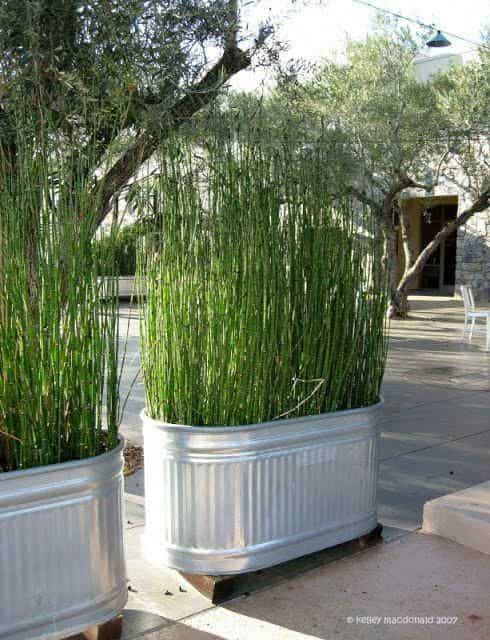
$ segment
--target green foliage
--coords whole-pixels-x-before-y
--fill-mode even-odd
[[[323,158],[316,154],[298,154],[293,146],[279,150],[220,137],[205,153],[177,142],[163,159],[157,189],[162,217],[162,232],[146,239],[139,272],[145,277],[146,303],[141,311],[142,363],[149,415],[157,419],[200,426],[255,423],[274,419],[364,406],[378,401],[385,360],[384,326],[386,303],[385,279],[368,212],[356,212],[349,201],[332,201]]]
[[[440,110],[448,124],[447,138],[452,160],[445,173],[449,179],[454,179],[460,188],[467,188],[473,198],[477,198],[485,191],[490,192],[490,50],[481,48],[474,59],[461,66],[455,66],[437,78],[436,82]],[[490,32],[484,39],[490,47]]]
[[[53,98],[58,87],[64,84],[72,84],[71,100],[76,101],[78,90],[89,91],[93,99],[109,110],[120,95],[144,91],[149,98],[164,89],[169,101],[182,94],[183,88],[201,74],[205,58],[197,45],[222,45],[226,32],[236,19],[231,2],[223,0],[168,0],[163,3],[159,0],[130,0],[123,2],[108,0],[26,0],[22,2],[4,0],[0,8],[0,45],[3,57],[2,74],[10,83],[22,83],[24,88],[45,89],[44,98]]]
[[[446,73],[441,73],[435,78],[435,83],[441,108],[453,129],[453,133],[460,131],[464,133],[479,131],[488,132],[490,124],[490,30],[483,37],[485,48],[480,48],[474,57],[467,60],[465,64],[452,66]]]
[[[416,47],[410,36],[402,34],[399,39],[389,35],[376,35],[368,37],[364,42],[352,42],[346,49],[346,64],[327,63],[309,85],[308,99],[316,105],[319,115],[330,129],[337,132],[339,139],[335,146],[340,160],[353,181],[366,185],[380,197],[391,189],[402,175],[423,182],[428,166],[442,149],[441,134],[444,124],[438,106],[436,93],[432,84],[422,84],[416,80],[414,62]]]
[[[40,128],[51,127],[67,156],[78,155],[78,169],[87,179],[87,188],[100,190],[98,223],[102,221],[111,209],[112,201],[150,155],[157,144],[216,96],[223,80],[250,63],[249,57],[230,44],[238,28],[237,3],[233,0],[40,0],[5,0],[0,5],[0,50],[2,57],[0,72],[0,148],[15,160],[16,114],[27,103],[32,109],[31,116]],[[208,57],[211,50],[223,51],[225,44],[228,56],[213,73]],[[194,90],[199,100],[190,98]]]
[[[101,301],[97,276],[99,268],[92,240],[96,210],[93,200],[88,197],[84,178],[74,183],[72,177],[81,173],[63,158],[55,141],[47,141],[36,120],[22,119],[17,129],[23,136],[16,139],[16,164],[9,163],[9,156],[0,158],[0,341],[0,471],[9,471],[85,458],[112,449],[117,443],[119,391],[117,355],[117,309],[113,278],[107,286],[114,294]],[[71,189],[62,188],[68,175]]]
[[[254,140],[264,146],[280,147],[285,143],[297,143],[298,147],[317,138],[320,127],[317,111],[308,111],[308,105],[293,98],[291,88],[282,84],[281,88],[265,96],[244,92],[230,92],[213,103],[209,108],[204,110],[190,123],[185,128],[185,134],[199,144],[208,137],[212,140],[221,135],[226,138],[230,129],[234,130],[237,136],[247,141]]]

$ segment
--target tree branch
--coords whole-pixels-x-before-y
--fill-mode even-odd
[[[381,213],[382,209],[381,203],[377,201],[372,197],[368,196],[366,192],[361,190],[354,186],[350,186],[349,189],[350,193],[361,203],[367,205],[376,211]]]
[[[398,180],[394,182],[384,198],[382,208],[384,220],[386,224],[391,224],[393,205],[399,194],[406,188],[415,186],[417,184],[412,179],[405,175],[401,175]]]
[[[115,163],[99,181],[94,190],[93,194],[100,204],[98,222],[99,226],[110,210],[111,200],[114,194],[122,188],[136,171],[154,152],[160,143],[168,137],[171,132],[177,129],[203,107],[211,102],[216,96],[221,88],[233,75],[249,66],[251,62],[251,52],[242,50],[235,45],[224,50],[223,55],[201,80],[197,83],[174,105],[164,114],[165,118],[159,131],[146,131],[138,135],[131,146]]]
[[[437,184],[437,182],[434,182],[430,184],[421,183],[416,181],[409,178],[408,177],[409,184],[407,184],[407,187],[416,188],[424,190],[428,192],[432,191]]]

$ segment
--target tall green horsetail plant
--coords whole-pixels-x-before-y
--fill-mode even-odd
[[[90,457],[111,449],[117,444],[119,411],[117,348],[117,311],[115,294],[101,299],[97,274],[99,270],[93,240],[96,223],[96,206],[84,166],[77,154],[61,155],[60,146],[26,122],[25,127],[18,126],[15,165],[3,155],[0,160],[0,471],[17,470]],[[106,290],[116,286],[114,279],[108,280]]]
[[[146,300],[141,316],[142,360],[148,414],[155,419],[198,426],[239,425],[366,406],[378,401],[386,357],[385,323],[386,281],[374,232],[374,222],[368,211],[356,210],[349,200],[332,200],[325,159],[318,152],[303,153],[287,145],[280,150],[222,139],[202,150],[175,141],[167,150],[157,184],[161,232],[146,238],[139,263],[140,275],[145,278]]]

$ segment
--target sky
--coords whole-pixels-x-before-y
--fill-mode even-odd
[[[282,59],[299,58],[313,62],[342,50],[347,40],[363,38],[371,30],[376,11],[351,0],[310,0],[306,2],[287,0],[262,0],[250,1],[244,0],[242,9],[243,23],[250,33],[257,33],[260,24],[268,19],[273,23],[280,40],[288,43],[288,51],[282,55]],[[370,0],[375,5],[436,26],[440,29],[477,42],[481,40],[481,32],[485,25],[490,26],[490,0]],[[233,88],[243,90],[261,90],[262,86],[271,86],[270,73],[259,68],[239,73],[232,81]],[[465,53],[475,47],[448,35],[453,46],[434,52]],[[430,54],[435,50],[426,49],[422,54]]]

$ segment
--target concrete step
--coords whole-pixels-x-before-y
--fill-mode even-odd
[[[490,482],[486,482],[427,502],[424,506],[422,533],[435,534],[454,541],[483,553],[490,554]]]

